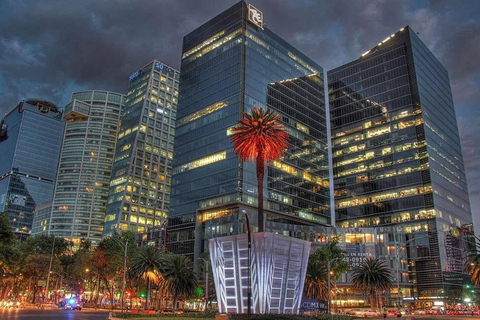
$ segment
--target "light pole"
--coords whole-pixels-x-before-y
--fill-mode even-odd
[[[331,311],[331,276],[330,278],[331,271],[331,267],[332,263],[340,259],[336,258],[335,259],[329,260],[327,263],[327,278],[328,290],[328,294],[327,313],[329,313],[330,314],[332,319],[333,319],[333,314]]]
[[[124,258],[123,277],[122,287],[121,298],[121,311],[123,314],[124,310],[124,297],[126,281],[126,268],[127,256],[128,244],[128,240],[127,238],[124,245],[119,239],[118,239],[114,237],[111,238],[120,245],[124,250]],[[112,297],[112,307],[113,305],[113,295]]]
[[[331,314],[331,287],[330,270],[332,261],[328,261],[327,264],[327,276],[328,292],[328,296],[327,313],[330,314]],[[333,315],[332,316],[333,318]]]
[[[48,297],[49,283],[51,270],[52,266],[53,258],[55,243],[55,235],[53,235],[53,239],[52,248],[50,259],[49,268],[47,276],[46,287],[46,295],[48,301]]]
[[[206,278],[205,289],[205,312],[207,309],[209,293],[209,261],[203,258],[199,258],[204,261],[206,269],[206,273],[205,280]]]

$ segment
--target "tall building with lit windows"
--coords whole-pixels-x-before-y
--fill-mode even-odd
[[[20,240],[24,240],[32,232],[33,214],[36,207],[52,201],[55,186],[55,182],[64,128],[65,124],[62,118],[62,113],[56,105],[51,102],[40,99],[28,99],[21,102],[7,113],[2,121],[4,131],[0,141],[0,212],[7,211],[10,223],[14,232]]]
[[[118,231],[129,230],[142,233],[153,227],[163,226],[169,209],[173,150],[173,142],[178,94],[179,72],[158,61],[154,60],[134,73],[129,78],[129,86],[125,110],[121,120],[121,128],[119,133],[108,197],[104,227],[104,234],[110,234]]]
[[[334,180],[335,211],[336,225],[340,227],[394,227],[386,240],[392,257],[398,256],[398,249],[406,256],[400,263],[401,288],[404,296],[420,297],[431,303],[442,296],[441,291],[456,287],[469,280],[463,272],[463,266],[474,245],[469,242],[473,229],[463,161],[448,72],[408,25],[388,37],[356,60],[328,72]],[[389,262],[394,271],[397,263],[393,257]]]
[[[64,107],[63,117],[66,121],[64,136],[60,159],[54,196],[50,216],[48,206],[38,207],[35,219],[35,234],[48,234],[69,239],[77,243],[83,238],[91,240],[94,245],[101,240],[103,231],[103,224],[115,149],[120,117],[125,103],[124,95],[111,92],[94,90],[74,92],[71,98],[71,102]]]
[[[249,215],[253,230],[257,223],[257,183],[254,163],[248,162],[243,163],[235,156],[230,139],[233,129],[242,116],[241,112],[248,112],[251,107],[270,108],[280,115],[290,138],[290,144],[284,158],[268,164],[264,189],[265,231],[275,231],[283,234],[301,237],[298,227],[312,227],[330,224],[328,157],[326,113],[325,109],[323,68],[264,26],[262,11],[242,1],[215,17],[184,37],[181,63],[180,94],[176,128],[172,184],[172,191],[167,240],[169,250],[193,256],[195,246],[197,255],[205,249],[205,239],[244,232],[245,214]]]

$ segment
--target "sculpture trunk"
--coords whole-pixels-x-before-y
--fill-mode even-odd
[[[263,205],[263,181],[264,177],[265,165],[264,149],[260,147],[258,155],[256,161],[256,174],[257,178],[258,196],[258,232],[264,232],[264,228]]]

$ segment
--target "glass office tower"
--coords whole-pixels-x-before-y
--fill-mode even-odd
[[[155,226],[163,226],[169,209],[173,150],[173,140],[178,94],[179,72],[158,61],[154,60],[130,76],[125,111],[122,117],[109,191],[104,228],[104,234],[110,234],[117,231],[128,230],[142,233]]]
[[[171,206],[169,215],[168,246],[171,251],[192,255],[195,235],[193,228],[197,229],[197,250],[202,251],[204,247],[203,239],[243,232],[244,214],[250,215],[252,225],[256,228],[257,187],[254,163],[243,163],[235,156],[230,139],[237,121],[242,117],[241,112],[248,112],[251,107],[270,108],[279,114],[290,136],[290,144],[284,158],[268,164],[264,188],[266,231],[277,231],[287,235],[293,235],[298,225],[325,225],[330,223],[327,135],[325,113],[323,68],[263,26],[263,13],[242,1],[225,11],[184,37],[182,54],[179,104],[176,127]]]
[[[31,99],[21,102],[6,115],[5,120],[8,138],[0,143],[0,211],[8,211],[11,225],[17,235],[21,240],[31,233],[33,218],[33,212],[36,206],[52,201],[61,145],[62,141],[64,126],[62,115],[57,106],[50,102],[36,99]]]
[[[94,245],[101,240],[105,215],[105,210],[109,187],[120,117],[125,103],[125,95],[104,91],[81,91],[72,93],[71,102],[65,106],[63,117],[67,120],[64,137],[51,215],[49,221],[45,222],[45,208],[38,208],[38,225],[42,225],[35,230],[44,234],[46,229],[48,234],[70,239],[77,245],[82,238],[91,240]]]
[[[408,260],[401,263],[408,269],[413,293],[429,301],[442,295],[440,291],[467,281],[462,269],[469,252],[474,250],[473,244],[468,241],[472,233],[472,221],[459,137],[448,74],[445,69],[409,26],[388,37],[356,60],[328,72],[332,141],[336,222],[338,227],[365,227],[391,225],[396,227],[388,239],[393,252],[398,249],[400,241],[406,246]],[[400,233],[406,233],[406,238],[400,240]]]

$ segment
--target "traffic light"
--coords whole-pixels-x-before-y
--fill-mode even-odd
[[[206,297],[203,295],[201,299],[203,300],[201,301],[206,301]]]

